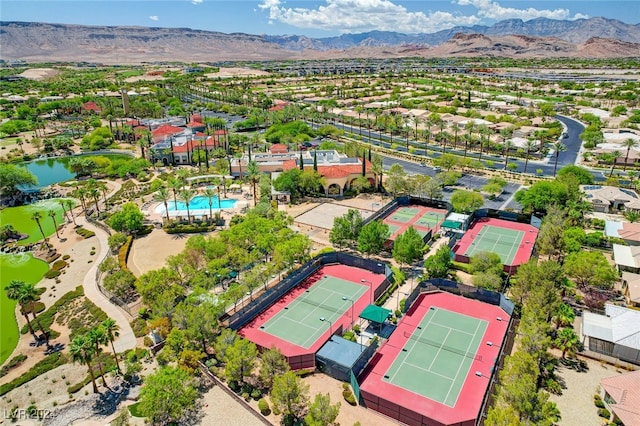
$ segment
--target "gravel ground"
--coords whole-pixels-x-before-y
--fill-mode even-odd
[[[594,404],[593,399],[593,395],[599,392],[599,383],[601,379],[621,374],[621,370],[617,369],[613,366],[589,359],[585,359],[589,368],[587,372],[579,372],[561,365],[557,367],[557,375],[564,380],[566,388],[563,391],[563,395],[551,395],[550,400],[556,403],[561,413],[562,419],[557,423],[560,425],[575,426],[573,425],[590,426],[602,425],[605,421],[597,415],[597,409]]]

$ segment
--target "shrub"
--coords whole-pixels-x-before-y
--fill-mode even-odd
[[[151,347],[154,345],[153,341],[150,337],[145,335],[143,339],[143,344],[147,347]]]
[[[118,259],[120,266],[121,270],[126,271],[128,271],[127,265],[127,261],[128,257],[131,247],[133,239],[133,237],[128,235],[126,243],[120,248],[118,255]]]
[[[147,325],[145,320],[141,318],[138,318],[131,322],[131,326],[133,330],[135,337],[141,337],[145,335],[146,333]]]
[[[53,339],[59,336],[59,332],[49,329],[59,308],[69,303],[75,299],[84,295],[84,291],[82,286],[78,286],[75,290],[67,293],[57,300],[54,304],[41,314],[38,316],[40,324],[42,324],[43,328],[50,333],[50,338]],[[21,330],[21,334],[26,334],[28,330],[26,323]]]
[[[59,276],[61,273],[59,270],[51,269],[45,273],[44,277],[49,279],[53,279]]]
[[[596,400],[595,399],[594,403],[597,408],[605,408],[605,406],[604,402],[600,399]]]
[[[606,409],[604,408],[600,408],[598,411],[598,416],[602,417],[606,419],[609,419],[611,416],[610,412]]]
[[[67,266],[68,266],[68,264],[65,260],[59,259],[54,262],[51,267],[52,270],[61,270]]]
[[[23,363],[27,358],[27,355],[22,354],[18,354],[18,355],[14,357],[4,366],[0,370],[0,377],[2,377],[6,375],[10,370],[17,367]]]
[[[0,385],[0,396],[2,396],[14,389],[53,369],[66,363],[67,359],[65,355],[60,352],[55,352],[36,364],[28,371],[12,381],[11,382]]]
[[[251,391],[251,398],[253,398],[255,400],[259,400],[262,396],[262,392],[258,389],[253,389],[255,390]]]
[[[92,231],[84,228],[83,227],[80,227],[76,228],[76,233],[83,237],[83,238],[87,239],[91,237],[95,236],[95,232]]]
[[[263,416],[267,416],[270,415],[271,411],[268,402],[263,398],[258,401],[258,407],[260,411]]]
[[[346,389],[344,390],[343,390],[342,394],[347,403],[348,403],[353,406],[357,405],[357,400],[356,402],[355,397],[350,389]]]

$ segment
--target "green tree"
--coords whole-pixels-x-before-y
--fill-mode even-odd
[[[122,371],[121,370],[119,364],[117,353],[115,350],[114,344],[115,338],[119,336],[119,327],[115,321],[115,320],[108,318],[102,322],[101,325],[104,329],[107,340],[110,343],[116,364],[118,372]]]
[[[257,184],[259,181],[262,174],[258,165],[257,162],[252,160],[253,161],[249,161],[247,168],[247,177],[250,181],[252,185],[252,189],[254,202],[254,206],[257,205]]]
[[[421,236],[413,226],[409,226],[405,232],[397,236],[396,237],[393,243],[392,255],[394,260],[402,265],[406,264],[410,265],[422,258],[423,254],[424,242]]]
[[[363,219],[359,210],[354,209],[350,209],[342,216],[334,218],[334,224],[330,232],[329,238],[331,243],[341,248],[345,246],[353,246],[357,241],[361,230],[363,226]]]
[[[228,348],[233,345],[236,340],[240,338],[238,334],[235,331],[228,328],[223,328],[221,334],[216,338],[215,342],[214,347],[216,354],[216,358],[220,361],[224,361]]]
[[[492,272],[480,272],[473,275],[472,279],[474,286],[485,289],[493,291],[500,291],[503,285],[503,281],[502,276]]]
[[[305,384],[297,374],[291,371],[288,371],[283,374],[274,378],[273,385],[271,392],[271,400],[276,414],[282,414],[287,418],[291,420],[291,424],[295,423],[295,420],[302,418],[306,413],[309,402],[309,385]]]
[[[572,307],[564,303],[558,304],[558,306],[554,314],[553,319],[557,329],[564,327],[570,326],[573,322],[575,318],[575,312]]]
[[[103,386],[108,388],[104,375],[102,363],[100,356],[102,352],[101,346],[107,342],[107,339],[104,331],[100,326],[91,328],[85,336],[87,343],[92,346],[93,354],[97,361],[99,371],[102,381]]]
[[[449,248],[447,245],[443,245],[438,249],[434,255],[427,257],[424,263],[424,267],[425,275],[429,278],[445,278],[448,276],[448,272],[451,265],[451,253]]]
[[[190,209],[189,208],[191,201],[194,197],[196,193],[195,190],[189,189],[182,189],[179,194],[179,198],[183,201],[184,201],[187,212],[188,220],[189,223],[191,223]]]
[[[266,388],[271,389],[274,379],[282,375],[290,370],[289,364],[284,356],[277,347],[273,346],[271,348],[261,353],[260,360],[261,360],[259,374],[262,382]]]
[[[580,344],[579,336],[575,332],[572,328],[564,328],[559,331],[556,339],[555,344],[562,352],[562,359],[566,359],[565,358],[568,353],[570,356],[574,355],[578,348]]]
[[[26,167],[21,167],[11,164],[0,164],[0,192],[4,194],[12,194],[16,192],[18,186],[22,186],[37,185],[37,179],[34,175],[30,173]]]
[[[459,212],[466,213],[470,213],[474,211],[483,206],[484,200],[481,194],[471,191],[461,190],[457,190],[453,192],[451,199],[451,203],[454,211]]]
[[[584,251],[570,254],[565,260],[564,269],[567,275],[574,280],[579,287],[583,290],[591,286],[609,289],[619,279],[617,271],[608,262],[604,255],[600,252]]]
[[[104,285],[105,289],[122,300],[128,300],[135,285],[136,277],[132,273],[126,270],[119,270],[110,274],[104,278]]]
[[[170,222],[170,220],[168,208],[168,202],[170,198],[169,191],[168,193],[168,188],[164,186],[163,186],[158,189],[158,190],[156,194],[154,194],[153,198],[155,201],[159,201],[163,202],[165,210],[165,215],[167,223],[167,226]],[[176,204],[177,206],[177,202],[176,200]]]
[[[323,394],[320,393],[315,395],[314,401],[309,405],[309,412],[305,418],[306,425],[311,426],[337,426],[336,418],[339,414],[341,404],[338,402],[332,406],[329,393]]]
[[[127,241],[127,237],[124,233],[116,232],[108,237],[108,245],[111,252],[115,254],[126,242]]]
[[[408,188],[408,182],[407,175],[403,167],[400,164],[396,163],[392,165],[387,173],[387,177],[385,185],[387,190],[395,196],[395,195],[407,192]]]
[[[35,337],[35,333],[28,315],[29,313],[27,306],[30,301],[28,294],[25,290],[26,288],[26,283],[23,281],[15,280],[11,280],[8,286],[5,287],[5,291],[8,298],[17,302],[20,306],[20,311],[23,315],[25,319],[30,333]]]
[[[629,153],[632,148],[637,148],[640,144],[638,141],[632,138],[627,138],[622,142],[622,146],[626,148],[625,162],[623,170],[626,170],[628,162]]]
[[[139,411],[154,424],[163,424],[180,423],[189,416],[189,412],[195,409],[199,394],[193,379],[183,368],[169,367],[161,367],[160,369],[145,378],[143,387],[140,393]]]
[[[583,228],[579,227],[571,227],[565,229],[563,233],[563,244],[564,250],[568,253],[572,253],[577,252],[581,250],[586,241],[586,234]]]
[[[574,165],[568,165],[561,168],[557,173],[557,177],[563,177],[567,175],[571,175],[575,176],[578,181],[580,185],[592,185],[594,182],[594,177],[592,173],[588,170],[586,168]]]
[[[42,213],[39,211],[34,211],[31,216],[31,219],[35,221],[41,233],[43,240],[48,250],[50,247],[44,232],[40,221],[42,218]]]
[[[137,205],[131,201],[127,203],[123,204],[121,210],[111,215],[107,222],[115,230],[119,232],[124,232],[128,234],[136,233],[143,229],[144,216]]]
[[[88,367],[89,372],[92,383],[94,393],[99,393],[96,383],[91,363],[93,359],[93,346],[89,340],[82,335],[78,335],[72,340],[69,346],[69,351],[74,362],[78,361]]]
[[[384,249],[384,245],[390,235],[389,226],[385,223],[381,221],[372,221],[361,227],[357,240],[358,251],[367,255],[377,255]]]

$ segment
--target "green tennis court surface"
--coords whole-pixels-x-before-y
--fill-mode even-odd
[[[392,235],[401,228],[400,226],[391,224],[387,224],[390,232],[390,235]]]
[[[455,406],[458,396],[467,377],[485,331],[488,325],[487,321],[474,318],[468,316],[432,306],[412,334],[408,339],[401,351],[384,376],[383,380],[433,400],[451,407]]]
[[[416,225],[430,228],[434,228],[440,224],[444,220],[445,214],[436,212],[431,212],[431,211],[422,215],[415,223]]]
[[[351,300],[355,301],[368,291],[368,286],[354,283],[334,277],[325,276],[291,302],[260,327],[262,331],[304,348],[309,348],[323,334],[352,306]],[[325,318],[324,322],[319,318]]]
[[[484,225],[474,238],[464,255],[470,257],[480,252],[491,252],[499,255],[503,264],[507,265],[511,265],[525,236],[525,232],[517,230],[502,228],[488,225]]]

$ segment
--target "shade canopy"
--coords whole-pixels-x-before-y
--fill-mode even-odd
[[[380,324],[384,323],[385,320],[392,314],[391,310],[384,308],[371,304],[366,307],[359,316],[359,318],[363,319]]]

